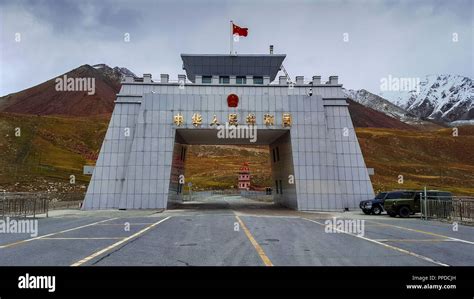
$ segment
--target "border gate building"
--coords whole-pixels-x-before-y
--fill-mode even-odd
[[[83,209],[165,209],[170,202],[180,200],[183,192],[183,177],[186,165],[186,146],[192,144],[243,144],[268,145],[272,170],[273,194],[274,202],[298,210],[338,211],[357,208],[359,201],[374,198],[373,190],[348,110],[348,105],[337,76],[332,76],[323,84],[320,76],[313,76],[311,82],[305,82],[303,77],[297,76],[294,83],[290,83],[286,76],[276,77],[286,56],[279,54],[235,55],[196,55],[182,54],[184,74],[178,76],[178,81],[171,82],[168,75],[162,73],[159,81],[155,82],[150,74],[144,74],[142,78],[126,77],[115,102],[115,106],[86,195]],[[217,132],[226,123],[237,127],[245,125],[256,126],[257,132],[255,143],[245,138],[219,138]]]

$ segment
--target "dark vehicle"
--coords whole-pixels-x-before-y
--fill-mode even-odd
[[[382,192],[377,194],[377,195],[374,199],[370,200],[361,201],[359,205],[359,206],[365,214],[369,215],[370,214],[380,215],[382,213],[383,209],[383,205],[388,192]]]
[[[425,192],[420,190],[418,191],[399,191],[391,193],[386,199],[384,203],[384,208],[391,217],[398,215],[403,218],[409,217],[411,215],[421,212],[421,204],[420,200]],[[452,201],[452,194],[448,192],[433,190],[429,190],[427,193],[427,200],[437,200]]]

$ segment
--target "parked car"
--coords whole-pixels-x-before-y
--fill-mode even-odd
[[[411,215],[421,212],[421,207],[420,198],[422,198],[424,191],[420,190],[416,190],[410,191],[404,190],[402,191],[396,191],[387,196],[384,203],[384,208],[391,217],[394,217],[398,215],[403,218],[409,217]],[[434,190],[427,190],[427,200],[441,200],[452,201],[452,194],[449,192]]]
[[[362,201],[360,202],[359,206],[365,214],[369,215],[370,214],[380,215],[384,209],[383,210],[383,205],[386,197],[389,192],[380,192],[382,193],[378,193],[374,199]]]

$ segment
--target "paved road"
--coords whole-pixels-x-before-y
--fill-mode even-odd
[[[415,219],[396,219],[385,216],[367,216],[358,212],[342,213],[307,213],[283,209],[268,203],[261,203],[238,197],[216,197],[196,202],[186,203],[166,211],[106,211],[92,212],[70,211],[52,217],[39,220],[39,235],[35,237],[21,234],[0,234],[0,265],[66,265],[81,266],[86,265],[105,266],[118,265],[205,266],[284,266],[288,265],[307,266],[363,266],[367,265],[400,266],[427,266],[474,265],[474,227],[459,225],[458,230],[454,232],[452,224]],[[326,221],[334,218],[349,220],[364,220],[364,235],[336,230],[328,234]]]

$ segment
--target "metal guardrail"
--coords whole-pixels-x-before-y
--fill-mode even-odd
[[[10,216],[13,217],[24,217],[31,216],[36,217],[37,214],[44,214],[48,215],[49,206],[49,201],[47,198],[35,195],[31,197],[26,198],[19,194],[7,195],[5,194],[0,205],[1,213],[2,217]]]
[[[271,201],[273,199],[272,194],[271,188],[268,190],[262,191],[248,190],[230,189],[218,190],[196,191],[189,192],[189,190],[183,192],[182,199],[185,201],[197,200],[198,199],[205,198],[217,195],[228,196],[240,196],[252,199],[257,200]]]
[[[271,188],[267,188],[267,190],[263,190],[259,191],[255,190],[248,190],[232,189],[218,190],[214,190],[208,191],[213,195],[243,195],[241,196],[249,195],[247,196],[256,195],[270,195],[272,194],[272,190]]]
[[[269,202],[273,201],[273,197],[271,191],[272,190],[260,191],[251,190],[247,191],[244,190],[240,192],[240,194],[241,196],[247,198],[259,201],[264,201]]]
[[[0,214],[3,217],[9,216],[14,217],[24,217],[31,216],[35,217],[39,214],[45,214],[48,218],[48,211],[56,209],[79,209],[85,195],[84,193],[63,193],[41,192],[36,193],[32,192],[5,192],[0,194]]]
[[[183,201],[187,201],[198,200],[203,198],[207,198],[216,195],[223,195],[227,196],[236,195],[240,195],[239,191],[235,189],[227,189],[225,190],[217,190],[197,191],[193,191],[185,190],[182,195],[182,197]]]
[[[468,224],[474,224],[474,197],[452,197],[452,200],[448,199],[441,198],[437,199],[426,199],[422,198],[421,203],[421,219],[429,219],[446,220],[452,222],[458,222]]]

